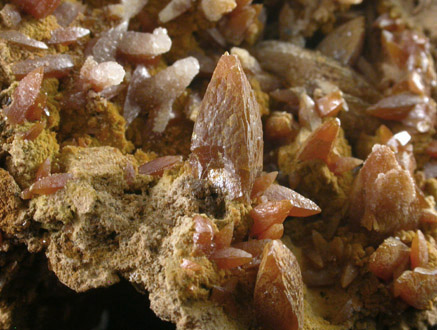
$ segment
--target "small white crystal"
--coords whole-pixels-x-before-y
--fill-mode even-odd
[[[213,22],[220,20],[224,14],[231,12],[237,5],[236,0],[201,0],[201,7],[207,19]]]
[[[120,43],[119,49],[122,53],[133,56],[143,58],[148,58],[163,54],[169,51],[171,47],[172,43],[170,38],[167,33],[167,29],[159,27],[154,30],[153,33],[146,33],[130,31],[125,33]]]
[[[191,8],[193,0],[173,0],[168,3],[166,7],[163,8],[159,14],[159,18],[162,23],[166,23],[181,15],[189,9]]]
[[[101,91],[109,87],[119,85],[123,80],[125,75],[125,71],[123,67],[119,64],[115,62],[111,61],[105,62],[98,64],[91,55],[85,62],[81,70],[81,77],[87,81],[92,85],[93,89],[97,91]]]

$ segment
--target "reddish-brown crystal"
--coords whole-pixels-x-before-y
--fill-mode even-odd
[[[417,104],[426,103],[427,99],[424,97],[409,93],[403,93],[401,94],[397,94],[384,98],[374,105],[368,108],[367,112],[371,115],[382,119],[391,120],[395,120],[400,121],[406,118],[408,114]]]
[[[251,199],[253,199],[262,195],[265,191],[275,180],[278,174],[277,170],[276,172],[265,173],[260,176],[260,177],[256,178],[252,189],[251,195]]]
[[[363,163],[362,159],[358,159],[353,157],[336,157],[335,161],[330,160],[330,164],[328,166],[331,171],[336,175],[344,173],[353,169],[357,167]]]
[[[43,178],[49,176],[51,171],[51,158],[49,157],[47,157],[45,161],[39,166],[35,177],[36,181],[38,181]]]
[[[14,91],[12,96],[13,100],[12,104],[4,110],[6,116],[8,120],[11,124],[22,124],[26,117],[27,112],[35,102],[40,92],[41,85],[43,79],[44,71],[42,67],[40,67],[29,73],[26,77],[22,79],[17,87]]]
[[[344,101],[341,91],[338,90],[320,98],[315,101],[316,105],[321,117],[335,117],[343,107]]]
[[[47,99],[47,95],[41,92],[40,92],[37,97],[33,105],[31,105],[26,113],[26,119],[29,121],[34,121],[41,120],[44,109],[46,105]]]
[[[434,141],[431,141],[426,149],[426,153],[432,157],[433,158],[437,158],[437,142],[436,140],[432,140]]]
[[[251,235],[257,235],[268,229],[268,228],[274,224],[281,224],[286,218],[290,212],[292,206],[289,200],[284,200],[280,201],[268,202],[260,204],[254,208],[250,211],[250,215],[254,221],[251,231]]]
[[[420,219],[421,213],[418,209],[418,203],[414,180],[409,171],[403,169],[399,164],[391,148],[387,146],[375,145],[356,178],[352,189],[349,210],[349,216],[354,222],[359,223],[369,230],[373,230],[383,233],[391,233],[400,229],[411,229],[415,227]]]
[[[13,2],[23,10],[38,19],[43,18],[51,14],[57,7],[60,4],[61,0],[13,0]]]
[[[365,22],[365,17],[359,16],[341,25],[328,34],[317,47],[322,53],[337,60],[346,65],[353,65],[357,60],[362,48],[364,42]]]
[[[403,267],[409,261],[410,249],[403,243],[398,239],[390,237],[383,242],[371,256],[369,262],[369,268],[372,273],[376,276],[384,280],[384,281],[388,281],[392,279],[394,274],[396,273],[399,267]]]
[[[182,162],[183,159],[182,156],[164,156],[155,159],[140,166],[138,170],[140,174],[144,174],[148,175],[159,176],[163,175],[164,171],[167,169],[169,169]]]
[[[215,231],[212,222],[208,218],[198,215],[193,218],[195,225],[195,232],[193,236],[193,240],[197,249],[208,255],[212,253],[215,247],[213,240],[215,235]]]
[[[23,134],[23,139],[31,141],[35,140],[40,134],[43,130],[45,126],[44,123],[40,122],[38,122],[35,124],[27,131]]]
[[[216,251],[211,255],[210,259],[216,262],[217,266],[222,269],[229,269],[237,267],[249,263],[252,259],[252,255],[243,250],[231,247],[227,247]]]
[[[329,162],[329,156],[333,148],[335,140],[338,134],[340,127],[340,121],[337,119],[332,119],[326,121],[311,134],[304,143],[299,152],[297,156],[297,160],[303,161],[315,159],[319,159],[327,163]]]
[[[226,39],[233,44],[238,45],[242,43],[246,35],[246,31],[252,23],[256,16],[256,9],[251,6],[246,6],[240,9],[235,10],[229,15],[227,20],[221,26],[221,31]]]
[[[258,235],[258,239],[273,239],[271,240],[277,239],[281,239],[283,235],[284,231],[284,227],[282,223],[280,224],[274,224]]]
[[[297,135],[298,131],[298,125],[293,119],[292,115],[286,112],[282,112],[274,111],[267,119],[265,123],[264,130],[266,139],[267,139],[276,143],[285,144],[292,141],[293,138]]]
[[[410,255],[411,267],[413,269],[417,267],[426,267],[428,263],[428,257],[429,259],[427,243],[425,238],[423,234],[420,230],[418,230],[415,237],[413,239],[411,245],[411,251]]]
[[[282,329],[293,330],[302,329],[304,320],[303,284],[300,269],[296,259],[292,252],[279,240],[274,240],[266,245],[264,249],[262,260],[257,277],[254,294],[254,304],[257,317],[259,323],[269,329],[284,330]]]
[[[265,196],[267,200],[272,201],[277,201],[288,200],[293,207],[290,211],[288,215],[290,216],[303,217],[311,216],[317,214],[321,212],[321,210],[315,203],[294,191],[286,187],[276,184],[271,184],[266,190],[263,196]]]
[[[192,153],[190,161],[195,175],[200,178],[207,178],[214,184],[229,194],[230,199],[242,197],[248,201],[255,180],[261,172],[263,152],[262,128],[259,107],[250,85],[236,56],[228,55],[223,55],[218,63],[203,99],[193,131],[191,149]]]
[[[394,295],[399,297],[407,303],[417,309],[427,309],[430,305],[431,301],[437,296],[437,269],[426,269],[418,267],[411,271],[405,271],[402,275],[398,277],[394,283]]]
[[[32,194],[45,195],[53,194],[59,190],[64,188],[68,181],[72,179],[73,175],[69,173],[62,173],[60,174],[55,174],[42,178],[36,182],[30,187],[30,191]]]
[[[237,243],[233,245],[233,247],[244,250],[245,251],[249,253],[254,257],[257,257],[261,255],[263,251],[265,246],[270,240],[267,239],[265,240],[252,239],[247,241]]]
[[[233,238],[234,224],[234,222],[231,222],[225,226],[218,232],[216,234],[214,238],[214,242],[216,246],[217,249],[225,248],[230,246]]]

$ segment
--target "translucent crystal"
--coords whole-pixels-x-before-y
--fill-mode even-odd
[[[84,28],[78,27],[66,27],[68,28],[63,28],[55,30],[51,32],[51,38],[48,42],[48,44],[62,44],[67,45],[75,42],[79,39],[84,37],[90,34],[90,30]]]
[[[191,152],[191,163],[195,176],[202,178],[207,178],[215,185],[229,194],[229,197],[233,199],[241,197],[248,200],[255,180],[261,172],[262,166],[263,148],[262,127],[258,103],[247,79],[236,56],[224,54],[218,63],[203,99],[195,125],[192,137]]]
[[[17,78],[21,78],[37,68],[44,67],[44,73],[46,77],[53,77],[60,78],[68,75],[70,71],[74,68],[74,64],[73,60],[70,55],[64,54],[57,55],[48,55],[44,57],[38,57],[31,59],[26,60],[16,63],[12,67],[12,72]]]
[[[30,38],[22,33],[15,30],[7,30],[5,31],[0,31],[0,38],[8,41],[11,42],[31,48],[38,49],[48,49],[48,46],[43,42]]]

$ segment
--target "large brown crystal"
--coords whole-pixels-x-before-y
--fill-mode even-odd
[[[383,233],[390,233],[400,229],[411,229],[417,226],[420,216],[418,209],[418,203],[414,179],[408,171],[403,169],[398,162],[394,153],[389,147],[380,145],[375,145],[355,180],[350,200],[349,215],[352,220],[359,223],[369,230],[373,230]]]
[[[260,323],[266,326],[266,328],[279,330],[286,329],[295,330],[303,328],[303,283],[300,268],[294,255],[280,240],[274,240],[266,245],[264,249],[262,259],[257,278],[254,295],[254,301],[257,317]]]
[[[13,2],[25,11],[33,16],[38,19],[43,18],[51,14],[57,7],[61,1],[59,0],[13,0]]]
[[[227,192],[231,199],[240,198],[249,199],[250,193],[255,180],[261,172],[263,151],[262,126],[258,104],[237,56],[224,54],[218,63],[201,105],[198,117],[193,130],[191,149],[192,153],[190,162],[195,176],[202,178],[208,178],[213,184]]]

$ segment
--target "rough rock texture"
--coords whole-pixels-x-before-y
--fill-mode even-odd
[[[66,188],[52,195],[40,196],[31,200],[30,211],[35,221],[48,230],[50,242],[46,252],[51,267],[62,283],[79,292],[102,286],[109,286],[120,280],[118,276],[123,276],[143,290],[149,291],[152,309],[162,318],[175,322],[182,328],[199,328],[205,326],[211,329],[224,325],[228,328],[238,328],[235,320],[228,319],[220,308],[209,302],[194,302],[187,297],[186,286],[191,281],[200,285],[198,295],[204,300],[209,296],[203,286],[207,287],[219,282],[219,275],[205,257],[200,257],[199,262],[205,264],[205,271],[189,281],[179,267],[183,257],[191,257],[192,246],[193,216],[205,210],[208,191],[204,183],[188,175],[184,169],[175,170],[174,175],[167,173],[158,183],[149,176],[138,175],[130,188],[124,179],[124,168],[128,162],[135,162],[131,157],[123,156],[118,150],[107,147],[85,149],[69,147],[63,150],[61,157],[65,171],[74,175],[75,179],[69,182]],[[242,216],[231,204],[227,203],[226,210],[219,223],[225,223]]]

